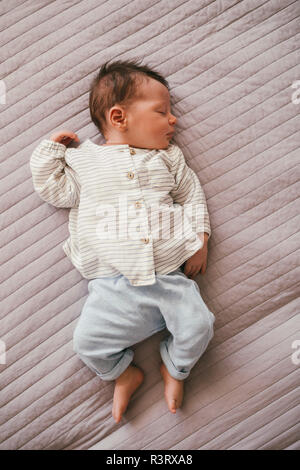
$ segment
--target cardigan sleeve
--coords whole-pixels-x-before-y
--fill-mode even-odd
[[[211,233],[210,219],[209,217],[205,195],[197,175],[187,164],[180,148],[176,145],[174,145],[173,152],[173,162],[171,171],[175,180],[175,184],[170,194],[174,202],[186,207],[190,210],[189,214],[192,214],[195,229],[197,233],[207,232],[210,239]]]
[[[43,139],[33,152],[30,158],[30,166],[34,189],[43,200],[57,207],[69,208],[78,207],[80,198],[80,183],[76,173],[66,162],[65,158],[68,151],[67,147],[63,144],[46,139]]]

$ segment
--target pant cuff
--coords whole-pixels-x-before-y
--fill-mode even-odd
[[[167,339],[166,339],[160,342],[160,352],[162,360],[168,370],[168,371],[172,377],[178,380],[182,380],[186,379],[189,375],[191,371],[185,372],[181,372],[176,368],[171,359],[167,348]]]
[[[131,349],[127,349],[124,354],[119,361],[114,367],[112,370],[104,374],[99,372],[95,372],[101,379],[105,381],[109,381],[117,379],[127,368],[132,361],[133,359],[134,353]]]

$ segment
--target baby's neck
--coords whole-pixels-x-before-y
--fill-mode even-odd
[[[127,143],[125,142],[110,142],[108,141],[104,144],[102,145],[123,145]]]
[[[126,145],[126,143],[120,142],[114,142],[112,143],[108,142],[102,145]]]

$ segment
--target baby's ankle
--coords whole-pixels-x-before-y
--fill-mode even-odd
[[[125,383],[135,381],[140,381],[144,374],[143,374],[142,370],[135,366],[129,365],[127,368],[115,381],[116,384]]]

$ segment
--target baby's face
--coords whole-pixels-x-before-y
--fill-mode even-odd
[[[158,149],[167,148],[173,135],[167,135],[168,133],[173,132],[176,121],[176,117],[171,112],[171,107],[169,91],[164,85],[156,80],[149,78],[148,80],[144,80],[140,86],[140,98],[135,101],[126,112],[128,129],[126,135],[130,145],[141,148]]]

